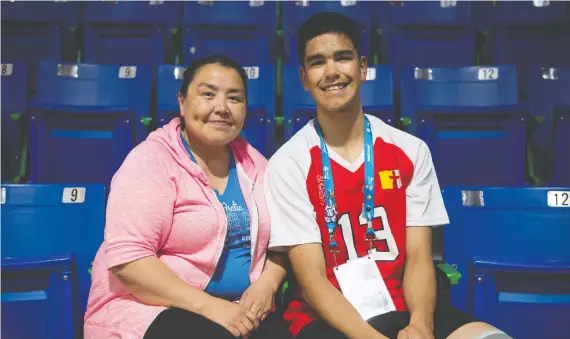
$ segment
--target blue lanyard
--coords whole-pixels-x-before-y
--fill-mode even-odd
[[[374,239],[375,235],[372,225],[372,221],[374,212],[374,161],[373,138],[370,123],[366,115],[364,118],[364,153],[365,175],[365,182],[363,190],[364,195],[363,214],[367,221],[368,225],[365,237]],[[324,182],[326,203],[325,206],[325,220],[328,230],[331,248],[339,248],[334,238],[334,231],[337,225],[337,214],[336,203],[330,158],[326,144],[322,136],[322,132],[317,120],[315,119],[314,125],[317,133],[320,139]]]
[[[182,133],[181,132],[180,136],[184,147],[192,161],[197,164],[197,162],[190,149],[189,146]],[[230,154],[229,169],[230,169],[229,173],[228,184],[229,184],[231,177],[231,170],[235,165],[235,160],[233,154]],[[213,189],[213,190],[219,198],[220,194],[219,193],[216,189]]]
[[[189,155],[192,161],[197,164],[197,162],[193,154],[190,149],[188,144],[182,133],[180,135],[182,142],[183,145],[185,149]],[[230,154],[230,158],[229,165],[230,169],[235,166],[235,159],[233,155],[233,153]]]
[[[182,143],[185,149],[189,155],[192,161],[196,163],[198,163],[197,162],[190,149],[188,144],[185,139],[182,133],[180,133],[180,138],[181,136]]]

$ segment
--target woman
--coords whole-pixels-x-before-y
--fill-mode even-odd
[[[283,256],[266,252],[270,233],[269,220],[263,194],[263,179],[267,160],[239,135],[246,116],[247,82],[246,73],[240,65],[223,56],[211,56],[196,61],[185,72],[179,95],[180,117],[154,132],[130,153],[112,180],[108,205],[104,241],[94,261],[92,284],[85,320],[84,334],[87,339],[129,338],[134,339],[212,338],[216,339],[246,337],[254,339],[287,338],[288,334],[278,315],[272,313],[273,299],[286,274]]]

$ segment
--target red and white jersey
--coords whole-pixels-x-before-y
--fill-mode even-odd
[[[338,219],[334,237],[341,250],[336,256],[336,265],[329,247],[328,230],[325,221],[325,194],[319,137],[316,132],[312,120],[282,146],[270,160],[265,177],[265,189],[271,222],[270,249],[279,251],[291,246],[309,243],[321,243],[326,261],[327,275],[332,284],[340,289],[333,271],[334,267],[367,254],[370,244],[365,238],[367,226],[366,219],[362,216],[364,176],[364,151],[354,163],[350,163],[329,148]],[[449,222],[429,149],[422,140],[388,125],[376,117],[367,115],[373,131],[375,179],[373,228],[377,234],[372,253],[398,311],[406,311],[402,287],[403,270],[406,252],[406,226],[440,226]],[[290,331],[295,335],[316,317],[308,305],[298,299],[289,304],[284,318],[291,321]]]

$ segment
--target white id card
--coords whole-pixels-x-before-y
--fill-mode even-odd
[[[365,320],[367,320],[375,316],[387,313],[396,310],[395,306],[384,281],[374,260],[368,255],[351,261],[337,267],[333,270],[338,281],[343,294]]]

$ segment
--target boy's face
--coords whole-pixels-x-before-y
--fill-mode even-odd
[[[366,80],[367,65],[365,57],[358,58],[357,53],[350,39],[342,33],[327,33],[309,40],[306,45],[305,56],[303,61],[304,67],[301,68],[301,78],[304,88],[310,92],[315,101],[318,108],[327,112],[339,112],[350,108],[355,104],[359,104],[358,98],[361,82]]]

